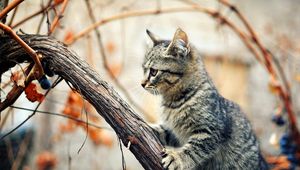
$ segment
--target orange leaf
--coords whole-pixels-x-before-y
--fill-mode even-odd
[[[300,74],[299,74],[295,76],[295,80],[299,82],[300,82]]]
[[[271,79],[270,80],[268,84],[268,87],[271,93],[276,94],[278,94],[280,92],[280,88],[281,88],[279,83],[273,76],[269,78]]]
[[[20,86],[25,87],[24,83],[25,79],[24,75],[22,74],[19,73],[21,72],[14,72],[16,73],[12,73],[10,79],[10,80],[16,84],[18,86]]]
[[[64,41],[65,43],[72,42],[74,38],[74,32],[70,30],[68,31],[67,31],[64,37]]]
[[[54,0],[54,4],[56,5],[60,4],[65,0]]]
[[[116,46],[114,42],[112,41],[110,41],[106,43],[105,47],[107,50],[108,54],[113,55],[111,54],[115,53],[116,49]]]
[[[119,76],[121,72],[122,66],[120,62],[115,62],[111,64],[108,64],[108,68],[110,72],[115,76],[113,77],[118,77]]]
[[[45,151],[41,153],[37,156],[36,160],[36,164],[38,168],[38,170],[53,169],[54,169],[54,168],[57,164],[57,159],[56,155],[55,155],[52,153],[48,151]]]
[[[67,123],[68,124],[60,124],[60,130],[63,132],[73,132],[76,128],[77,127],[74,121],[69,120]]]
[[[92,128],[92,127],[90,128],[89,126],[89,135],[90,139],[94,142],[95,145],[99,145],[102,144],[109,147],[112,147],[113,141],[110,135],[106,132],[100,129]]]
[[[25,92],[26,96],[29,101],[33,102],[38,101],[38,102],[42,102],[43,98],[44,100],[44,95],[40,93],[37,92],[37,89],[36,84],[32,83],[31,83],[26,87]]]
[[[66,106],[63,111],[64,114],[69,115],[73,117],[78,118],[81,114],[80,109],[78,107],[70,106]]]
[[[10,79],[11,81],[16,82],[20,79],[20,76],[18,72],[14,73],[12,73]]]
[[[269,162],[267,163],[272,165],[272,170],[276,170],[289,169],[290,165],[290,163],[286,156],[268,156],[267,158],[266,156],[266,161]]]

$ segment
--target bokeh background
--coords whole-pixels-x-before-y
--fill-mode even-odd
[[[266,70],[249,51],[239,37],[229,28],[205,13],[192,11],[155,14],[119,19],[103,24],[96,29],[101,33],[101,39],[103,47],[102,52],[95,30],[90,32],[70,43],[76,35],[94,23],[90,16],[92,12],[96,21],[104,20],[122,13],[133,11],[163,9],[173,7],[186,7],[193,3],[222,12],[225,16],[242,28],[242,24],[238,21],[233,12],[223,6],[216,0],[207,1],[203,0],[194,1],[166,0],[89,0],[90,10],[85,0],[73,0],[68,3],[57,28],[51,35],[65,43],[76,53],[100,74],[103,79],[113,86],[124,99],[147,121],[153,123],[159,122],[160,104],[161,99],[146,92],[140,85],[143,76],[141,65],[146,49],[152,45],[146,33],[147,28],[163,39],[171,39],[176,29],[180,27],[188,34],[190,42],[198,48],[204,59],[207,68],[214,82],[222,95],[240,104],[251,122],[261,144],[262,150],[265,156],[280,154],[278,142],[279,138],[286,130],[288,125],[278,126],[271,121],[273,114],[282,113],[283,119],[287,122],[284,109],[280,101],[270,86],[270,77]],[[71,93],[68,85],[64,81],[50,92],[38,110],[61,114],[68,114],[85,121],[87,112],[90,122],[105,128],[100,129],[93,127],[86,129],[85,123],[79,123],[57,116],[38,112],[27,122],[2,143],[0,147],[10,149],[5,155],[3,150],[1,156],[6,157],[12,163],[16,160],[26,157],[28,162],[19,163],[23,168],[36,169],[43,166],[47,160],[54,165],[54,169],[90,169],[117,170],[122,169],[122,156],[118,138],[101,117],[85,102],[75,94]],[[252,0],[232,0],[231,2],[238,8],[247,19],[264,45],[273,53],[283,69],[291,90],[294,111],[299,116],[300,105],[298,101],[299,97],[300,67],[300,18],[296,15],[300,8],[300,2],[292,0],[272,0],[268,1]],[[19,5],[11,25],[18,33],[35,34],[47,34],[49,24],[61,9],[64,2],[56,1],[50,3],[59,5],[48,9],[46,15],[41,14],[17,26],[18,22],[47,5],[47,0],[28,0]],[[2,113],[1,126],[1,134],[6,133],[29,116],[33,112],[15,108],[6,110]],[[133,155],[123,145],[124,159],[128,170],[143,169]],[[23,108],[34,109],[37,103],[30,103],[23,94],[14,105]],[[10,85],[4,87],[5,83],[10,80],[11,73],[20,68],[15,68],[2,76],[1,88],[4,94],[9,91]],[[21,145],[24,150],[23,157],[13,154],[14,145]],[[14,12],[10,12],[6,21],[10,22]],[[103,52],[106,58],[107,69],[104,67]],[[27,140],[25,131],[30,131],[31,136]],[[44,91],[38,87],[40,92]],[[54,77],[49,80],[54,81]]]

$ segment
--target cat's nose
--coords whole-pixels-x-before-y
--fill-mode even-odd
[[[146,82],[144,80],[141,84],[141,85],[144,89],[146,85]]]

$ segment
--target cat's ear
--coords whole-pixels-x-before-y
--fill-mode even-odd
[[[166,51],[169,54],[175,56],[180,56],[184,57],[187,56],[190,51],[190,47],[189,44],[187,34],[179,28],[178,28],[175,33],[173,38]]]
[[[159,43],[160,39],[155,35],[147,29],[146,28],[146,32],[152,41],[153,42],[153,46],[155,46]]]

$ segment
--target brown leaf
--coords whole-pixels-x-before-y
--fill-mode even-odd
[[[106,43],[105,47],[107,50],[108,54],[112,55],[112,54],[116,52],[116,44],[112,41],[110,41]]]
[[[67,31],[64,37],[64,42],[68,44],[68,42],[72,42],[74,38],[74,32],[70,30],[68,31]]]
[[[38,170],[54,169],[54,168],[57,164],[57,159],[56,155],[48,151],[45,151],[37,155],[36,162],[36,166],[37,164]]]
[[[38,102],[42,102],[43,98],[44,100],[44,95],[40,93],[37,92],[37,89],[36,84],[32,83],[31,83],[26,87],[25,92],[26,96],[29,101],[33,102],[38,101]]]
[[[60,4],[65,0],[54,0],[54,5],[59,5]]]

